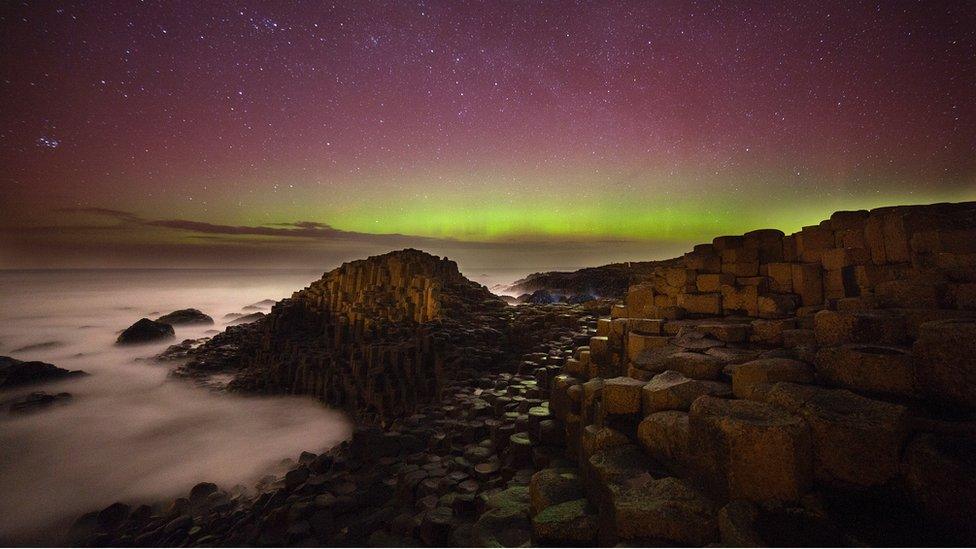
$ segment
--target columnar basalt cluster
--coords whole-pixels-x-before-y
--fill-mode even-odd
[[[609,318],[600,319],[589,345],[579,348],[553,383],[549,408],[566,430],[567,454],[577,461],[597,526],[587,539],[609,541],[648,539],[695,544],[881,544],[941,540],[972,542],[976,533],[968,517],[976,500],[975,424],[976,384],[976,204],[953,204],[837,213],[823,223],[787,237],[777,231],[755,231],[739,237],[720,237],[686,255],[682,267],[661,269],[645,282],[634,286]],[[770,526],[786,516],[793,525],[789,529]]]
[[[483,369],[500,358],[502,330],[506,322],[503,302],[459,273],[454,262],[414,250],[405,250],[345,264],[277,305],[262,325],[256,348],[242,357],[244,368],[230,387],[248,390],[310,394],[321,397],[325,402],[351,410],[362,418],[385,420],[411,413],[418,406],[438,398],[447,376],[467,368]]]

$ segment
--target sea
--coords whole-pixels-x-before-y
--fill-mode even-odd
[[[77,516],[120,501],[134,505],[161,501],[184,495],[199,481],[214,482],[226,490],[238,485],[253,486],[261,477],[283,471],[283,460],[294,459],[303,451],[323,452],[351,435],[351,423],[343,414],[307,397],[254,397],[218,392],[170,375],[171,365],[151,359],[170,344],[207,335],[226,326],[225,314],[254,312],[244,308],[267,299],[280,300],[322,276],[322,271],[274,270],[56,270],[0,271],[0,355],[23,360],[39,360],[72,370],[84,370],[88,376],[0,392],[0,545],[58,543]],[[197,308],[214,318],[214,326],[177,326],[174,340],[131,347],[114,345],[119,332],[141,318],[154,318],[180,308]],[[33,391],[68,392],[72,397],[32,413],[10,413],[10,402]]]

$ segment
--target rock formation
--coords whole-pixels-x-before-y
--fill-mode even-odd
[[[172,326],[181,325],[214,324],[214,320],[211,317],[194,308],[188,308],[174,311],[170,313],[157,318],[156,322],[167,324]]]
[[[565,430],[568,451],[591,486],[587,496],[596,505],[601,539],[628,541],[650,537],[678,543],[779,544],[973,543],[976,532],[959,508],[974,509],[976,462],[967,453],[976,439],[976,346],[976,204],[964,203],[836,213],[828,220],[789,236],[770,230],[717,238],[685,255],[681,264],[655,270],[646,281],[633,286],[609,318],[600,319],[588,346],[580,347],[553,382],[549,408]],[[696,490],[663,502],[652,498],[631,499],[626,481],[640,472],[658,483],[671,479],[690,484]],[[661,505],[674,505],[684,513],[693,502],[701,521],[636,530],[633,525],[660,522]],[[615,481],[602,470],[628,452],[649,457]],[[771,527],[786,512],[794,525],[785,531]],[[859,521],[876,525],[875,532],[852,525]]]
[[[276,307],[268,318],[247,327],[257,339],[241,382],[266,390],[305,392],[392,418],[383,428],[362,428],[348,442],[321,455],[303,454],[286,474],[260,486],[258,495],[209,490],[209,496],[184,498],[167,507],[130,509],[113,506],[79,520],[75,533],[83,543],[242,545],[264,544],[525,546],[530,545],[938,545],[975,543],[976,459],[976,203],[840,212],[821,224],[788,236],[770,230],[717,238],[672,263],[655,266],[604,319],[588,315],[583,306],[528,304],[505,308],[457,274],[453,264],[410,250],[346,265]],[[520,358],[473,351],[491,337],[520,352]],[[444,373],[500,364],[455,379]],[[231,345],[215,336],[213,345]]]
[[[121,332],[115,344],[120,345],[127,345],[149,343],[175,337],[175,333],[172,326],[165,323],[153,321],[147,318],[143,318]]]
[[[46,363],[38,361],[23,361],[5,356],[0,356],[0,390],[4,390],[28,385],[62,380],[68,378],[87,375],[83,370],[68,370]]]
[[[464,369],[483,369],[499,358],[505,304],[483,287],[463,278],[454,262],[414,250],[404,250],[342,265],[291,297],[276,304],[245,342],[238,337],[239,371],[230,388],[256,392],[311,394],[334,406],[346,408],[361,417],[381,420],[397,417],[439,397],[445,379]],[[200,356],[228,343],[217,338],[193,354]],[[212,370],[212,361],[198,360],[189,364],[188,370]]]
[[[510,294],[531,294],[539,290],[545,290],[554,295],[569,298],[579,295],[589,295],[610,298],[621,298],[635,280],[646,276],[657,268],[678,261],[676,260],[662,261],[632,262],[610,264],[598,267],[585,268],[570,272],[553,271],[531,274],[503,289]]]

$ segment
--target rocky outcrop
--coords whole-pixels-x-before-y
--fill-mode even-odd
[[[808,545],[974,543],[973,530],[962,515],[975,509],[967,493],[976,462],[962,457],[976,442],[976,306],[964,298],[976,284],[976,203],[840,212],[821,224],[787,237],[778,231],[754,231],[741,236],[721,237],[686,254],[680,264],[657,269],[647,281],[633,285],[609,318],[599,319],[587,346],[578,347],[553,382],[549,405],[565,432],[568,454],[592,474],[586,498],[600,505],[614,486],[598,472],[623,449],[640,448],[647,461],[699,489],[714,506],[699,506],[704,517],[694,539],[677,529],[659,534],[669,543]],[[642,536],[617,525],[608,541],[634,541]],[[610,518],[620,512],[603,502],[600,516]],[[688,496],[668,495],[671,505],[688,500]]]
[[[544,290],[555,296],[572,300],[575,296],[577,301],[583,296],[614,298],[622,298],[629,286],[644,279],[659,268],[677,262],[678,260],[662,261],[632,262],[611,264],[598,267],[585,268],[576,271],[566,272],[555,271],[531,274],[504,288],[505,292],[516,295],[523,294],[531,294],[539,290]]]
[[[192,360],[183,371],[215,370],[213,362],[205,359],[217,349],[234,351],[218,357],[220,370],[233,365],[238,369],[231,389],[255,392],[311,394],[334,406],[348,409],[362,418],[384,420],[402,416],[439,397],[445,381],[462,370],[485,370],[501,358],[507,320],[504,303],[484,288],[462,277],[454,262],[414,250],[404,250],[341,265],[306,288],[277,303],[269,314],[240,336],[218,338],[189,353]]]
[[[172,326],[185,325],[214,324],[213,318],[203,313],[199,309],[189,308],[174,311],[170,313],[157,318],[156,322],[167,324]]]
[[[69,378],[87,375],[83,370],[68,370],[46,363],[38,361],[23,361],[5,356],[0,356],[0,390],[4,390],[28,385],[62,380]]]
[[[861,546],[973,544],[976,429],[974,306],[966,297],[976,282],[974,204],[954,204],[839,213],[794,235],[762,230],[700,246],[672,264],[658,266],[603,318],[587,317],[580,306],[534,305],[501,308],[442,261],[409,251],[346,265],[276,307],[266,319],[248,326],[250,346],[236,355],[249,364],[241,378],[264,390],[311,392],[333,402],[400,417],[382,429],[361,429],[349,442],[325,454],[306,456],[251,496],[219,491],[162,508],[94,513],[78,524],[85,543],[130,540],[135,544],[294,545],[688,545]],[[521,350],[517,360],[489,352],[485,331],[506,348]],[[411,271],[410,283],[392,273]]]
[[[264,318],[266,316],[264,312],[259,312],[261,311],[248,314],[239,314],[233,317],[229,315],[225,316],[227,320],[227,324],[232,326],[235,325],[248,324]]]
[[[116,345],[128,345],[150,343],[175,337],[175,332],[172,326],[165,323],[153,321],[147,318],[143,318],[138,321],[123,331],[116,340]]]

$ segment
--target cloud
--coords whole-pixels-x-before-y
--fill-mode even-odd
[[[454,239],[416,236],[399,234],[377,234],[348,231],[337,229],[328,224],[311,221],[302,221],[251,226],[245,225],[227,225],[180,219],[149,220],[130,212],[104,208],[88,207],[90,208],[62,208],[55,211],[62,213],[94,215],[117,220],[123,224],[171,229],[209,235],[252,236],[319,239],[334,240],[367,240],[377,243],[394,243],[406,240],[413,242],[450,242]]]

